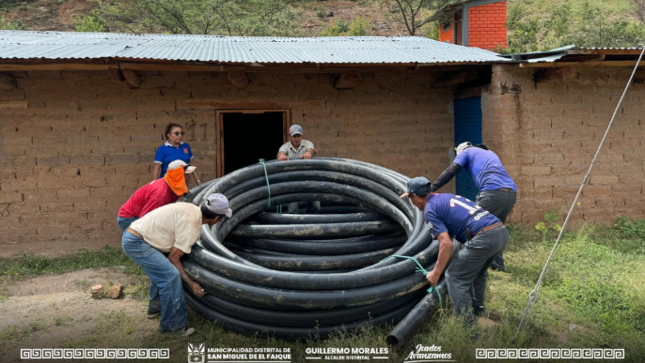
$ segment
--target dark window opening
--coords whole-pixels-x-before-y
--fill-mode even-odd
[[[285,112],[247,113],[236,112],[222,114],[222,119],[223,141],[222,157],[224,175],[247,166],[258,163],[260,159],[271,160],[275,159],[279,148],[284,142]]]
[[[464,12],[460,11],[456,13],[455,14],[454,19],[455,33],[455,37],[454,44],[461,45],[463,44],[463,33],[462,35],[463,30],[462,25],[463,13]]]
[[[442,23],[442,29],[443,31],[447,31],[451,29],[450,28],[451,23],[449,20]]]

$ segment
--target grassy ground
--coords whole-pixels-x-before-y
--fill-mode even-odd
[[[515,330],[524,310],[528,297],[551,250],[554,236],[549,233],[545,239],[539,231],[511,227],[511,242],[506,252],[507,273],[491,272],[486,304],[488,317],[476,328],[479,337],[473,340],[471,331],[464,329],[447,307],[428,319],[416,336],[399,349],[389,351],[390,361],[403,361],[417,344],[441,346],[444,353],[450,353],[457,362],[474,361],[475,348],[626,348],[626,361],[641,361],[645,355],[645,222],[631,223],[624,221],[617,227],[589,226],[566,234],[551,264],[536,306],[524,329],[518,335]],[[67,342],[64,347],[155,347],[171,349],[171,361],[185,361],[187,342],[197,343],[206,342],[206,347],[290,347],[294,361],[304,362],[306,347],[386,347],[385,338],[391,327],[370,328],[355,335],[342,332],[323,342],[314,337],[304,342],[287,342],[270,338],[248,337],[228,332],[217,324],[206,321],[191,312],[189,319],[198,332],[189,338],[179,339],[162,336],[140,327],[132,317],[118,311],[98,314],[95,327],[80,340]],[[53,259],[31,256],[0,260],[0,301],[7,301],[7,287],[28,276],[58,273],[92,267],[125,266],[124,272],[140,275],[140,270],[119,249],[105,248],[101,250]],[[21,330],[11,326],[0,329],[0,340],[11,345],[28,338],[35,331],[63,326],[71,322],[73,317],[61,316],[51,325],[33,324]],[[146,280],[143,276],[141,284],[128,287],[128,292],[144,304],[147,292]]]

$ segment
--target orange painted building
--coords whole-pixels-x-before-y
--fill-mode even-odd
[[[506,7],[506,0],[473,0],[460,4],[447,7],[443,10],[449,17],[449,20],[440,25],[440,35],[439,40],[443,42],[491,50],[498,46],[505,48],[507,47],[507,33],[506,22],[507,18]]]

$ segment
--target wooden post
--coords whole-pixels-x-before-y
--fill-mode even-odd
[[[228,78],[231,83],[237,88],[240,89],[244,89],[248,86],[249,82],[248,77],[247,77],[245,72],[235,71],[229,71],[228,74]]]
[[[138,75],[133,70],[129,69],[123,69],[122,73],[125,79],[125,82],[129,84],[131,87],[135,88],[139,88],[141,83],[141,81]]]
[[[361,75],[357,72],[346,72],[348,73],[343,73],[335,83],[334,87],[337,89],[351,89],[357,86],[361,79]]]
[[[17,83],[14,77],[6,74],[0,74],[0,90],[6,91],[10,91],[16,88],[17,88]]]
[[[471,81],[477,79],[478,75],[477,71],[469,71],[463,72],[443,78],[438,80],[433,83],[432,87],[435,88],[445,87],[457,85]]]

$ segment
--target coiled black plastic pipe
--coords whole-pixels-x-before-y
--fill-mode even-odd
[[[438,242],[433,241],[424,223],[422,213],[398,196],[405,192],[407,177],[379,166],[354,160],[333,158],[317,158],[310,160],[271,162],[246,167],[194,189],[183,199],[199,205],[204,204],[204,197],[212,193],[222,193],[229,198],[233,216],[210,228],[203,226],[200,240],[183,262],[187,274],[202,285],[209,293],[202,299],[192,296],[189,289],[185,289],[188,303],[194,310],[234,331],[247,334],[267,334],[286,340],[313,336],[324,337],[338,330],[347,331],[369,324],[391,323],[401,320],[426,295],[427,283],[423,275],[415,272],[417,265],[411,260],[384,257],[394,254],[414,257],[427,269],[431,269],[438,252]],[[321,201],[351,206],[348,214],[324,214],[313,216],[280,216],[265,214],[270,196],[271,206],[304,201]],[[264,224],[245,224],[247,220]]]

